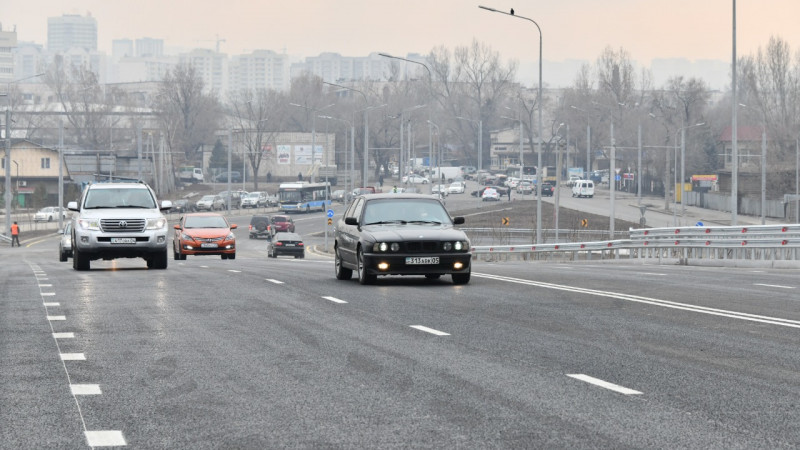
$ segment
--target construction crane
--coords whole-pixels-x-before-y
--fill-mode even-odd
[[[220,43],[226,42],[226,39],[223,39],[219,38],[219,35],[216,35],[216,39],[214,40],[199,40],[195,42],[215,42],[216,44],[215,48],[217,53],[221,52],[220,51]]]

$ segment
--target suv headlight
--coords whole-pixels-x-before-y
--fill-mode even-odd
[[[96,231],[100,231],[100,223],[99,219],[79,219],[78,224],[81,228],[85,230]]]
[[[146,229],[151,230],[157,230],[165,228],[167,223],[166,219],[162,217],[163,218],[152,219],[148,219],[147,222]]]

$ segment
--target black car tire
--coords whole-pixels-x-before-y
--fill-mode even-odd
[[[178,251],[176,251],[173,247],[173,258],[174,260],[178,260],[180,259],[180,255],[179,255]]]
[[[454,273],[451,275],[452,277],[453,284],[458,285],[462,285],[466,284],[470,281],[471,273],[472,272],[466,272],[464,273]]]
[[[81,271],[86,271],[90,270],[90,260],[88,256],[84,256],[77,248],[73,248],[73,269]]]
[[[154,254],[147,260],[147,264],[148,268],[162,270],[167,268],[168,264],[168,256],[166,248],[165,251]]]
[[[236,254],[234,253],[230,254],[228,256],[229,261],[230,260],[234,260],[236,258]]]
[[[59,247],[59,261],[62,262],[66,262],[67,260],[68,259],[66,254],[60,246]]]
[[[359,283],[362,285],[368,285],[373,284],[376,280],[378,276],[368,274],[364,262],[363,249],[359,247],[357,258],[358,275]]]

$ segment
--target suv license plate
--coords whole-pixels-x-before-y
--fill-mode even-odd
[[[439,257],[407,257],[405,261],[406,265],[420,265],[439,264]]]
[[[111,243],[114,244],[134,244],[136,243],[136,239],[134,238],[111,238]]]

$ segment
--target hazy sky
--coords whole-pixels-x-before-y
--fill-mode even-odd
[[[544,60],[559,61],[578,59],[594,62],[606,46],[626,49],[633,59],[647,66],[653,58],[709,59],[730,61],[732,36],[732,0],[477,0],[82,0],[1,0],[0,17],[4,31],[16,27],[19,40],[46,44],[47,18],[68,14],[90,14],[98,20],[99,49],[110,53],[112,39],[148,37],[164,39],[166,47],[214,47],[215,38],[225,39],[220,48],[225,53],[236,54],[258,49],[267,49],[304,57],[332,51],[347,56],[363,56],[373,52],[384,52],[402,56],[411,53],[426,53],[439,44],[450,48],[467,45],[475,38],[501,53],[502,57],[526,61],[538,61],[538,33],[532,23],[479,9],[479,4],[503,10],[513,7],[517,14],[534,19],[543,29]],[[764,47],[772,35],[781,36],[796,51],[800,50],[800,0],[738,0],[737,5],[737,44],[740,55],[752,53],[759,47]]]

